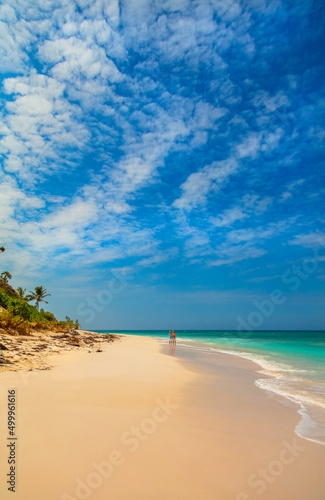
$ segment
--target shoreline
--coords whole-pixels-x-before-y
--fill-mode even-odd
[[[218,372],[220,365],[226,369],[230,368],[237,370],[244,370],[251,383],[250,392],[258,391],[259,395],[258,397],[264,405],[270,403],[273,410],[277,405],[279,415],[283,420],[285,412],[287,421],[290,425],[286,429],[286,433],[295,435],[299,441],[302,448],[309,452],[312,448],[316,456],[318,455],[324,458],[317,463],[321,471],[321,462],[325,460],[325,450],[323,442],[301,435],[296,431],[303,421],[302,409],[302,405],[286,396],[264,388],[255,383],[259,380],[268,379],[272,375],[260,369],[265,369],[264,365],[259,364],[257,360],[247,358],[236,353],[216,350],[211,351],[207,349],[194,351],[196,360],[193,359],[193,352],[190,357],[185,354],[191,350],[192,346],[187,345],[185,346],[184,354],[180,356],[178,351],[178,358],[187,366],[196,367],[197,372],[203,365],[199,363],[207,364],[209,356],[214,359],[209,369],[205,369],[210,376]],[[322,498],[321,489],[312,496],[306,492],[304,496],[297,490],[293,497],[288,488],[286,495],[279,491],[278,496],[267,495],[262,497],[272,500],[274,498],[286,500],[290,499],[294,500],[302,498],[306,499],[309,498],[315,499]],[[245,493],[239,495],[235,500],[246,500],[258,498],[264,492],[260,491],[257,496]],[[254,478],[254,483],[257,488],[257,473]],[[253,484],[253,477],[250,475],[250,488]],[[274,471],[274,478],[269,478],[270,481],[276,477],[278,473]],[[167,353],[168,345],[162,349]]]
[[[120,340],[124,337],[150,338],[160,342],[164,342],[164,338],[137,335],[117,332],[101,333],[96,331],[76,330],[65,332],[53,330],[40,331],[34,330],[30,335],[11,335],[0,331],[0,373],[8,371],[19,371],[48,370],[52,368],[51,358],[74,350],[87,353],[102,352],[103,344]],[[251,364],[251,369],[256,373],[255,386],[273,396],[277,396],[291,403],[293,407],[299,416],[299,420],[294,430],[299,437],[320,445],[325,445],[322,435],[316,437],[310,434],[315,433],[315,423],[311,415],[315,408],[309,404],[295,399],[290,394],[268,387],[267,381],[277,380],[277,376],[273,372],[269,362],[247,353],[225,350],[207,346],[198,339],[193,339],[189,345],[185,338],[185,343],[178,344],[180,348],[191,350],[196,349],[209,353],[214,352],[246,361]]]
[[[168,351],[168,344],[163,345],[154,338],[126,335],[119,341],[105,345],[102,353],[89,357],[87,350],[73,350],[60,355],[54,354],[49,360],[54,368],[50,370],[26,372],[1,372],[0,377],[0,398],[3,405],[6,391],[14,386],[17,391],[18,466],[16,500],[73,500],[80,499],[103,500],[109,497],[113,500],[158,500],[187,498],[191,500],[252,500],[260,498],[267,500],[323,500],[325,481],[321,473],[325,457],[325,448],[295,436],[294,422],[300,417],[294,408],[254,386],[256,372],[253,362],[225,354],[216,354],[202,358],[202,354],[185,353],[177,346],[173,356]],[[6,455],[2,439],[0,449],[1,472],[7,470]],[[1,498],[11,498],[6,490],[0,484]],[[0,419],[1,428],[6,429],[3,414]],[[260,476],[260,470],[266,471],[264,477]]]
[[[325,406],[317,401],[310,400],[310,396],[304,395],[291,394],[288,390],[275,387],[271,384],[279,379],[279,370],[291,368],[290,366],[277,362],[276,365],[262,357],[254,354],[222,349],[215,347],[211,347],[196,339],[192,339],[191,344],[187,344],[187,339],[179,346],[189,350],[194,349],[210,354],[214,353],[223,354],[247,361],[252,364],[252,368],[256,373],[255,386],[274,397],[278,397],[291,403],[293,407],[300,416],[300,419],[295,428],[295,433],[300,437],[323,446],[325,445],[324,424],[325,426]],[[313,420],[313,415],[318,412],[318,420]],[[321,410],[322,415],[319,414]]]

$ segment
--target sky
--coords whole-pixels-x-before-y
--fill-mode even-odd
[[[0,257],[0,267],[13,273],[12,285],[31,289],[42,284],[51,295],[47,308],[63,319],[65,315],[78,319],[84,329],[227,329],[243,331],[258,329],[324,329],[325,234],[324,229],[324,171],[325,105],[324,90],[325,2],[305,0],[289,1],[265,0],[6,0],[0,7],[0,244],[7,249]]]

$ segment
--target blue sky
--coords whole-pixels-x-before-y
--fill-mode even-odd
[[[0,6],[1,121],[0,126],[0,242],[7,250],[1,257],[1,267],[13,273],[13,284],[31,288],[42,283],[51,294],[49,308],[62,318],[67,314],[80,320],[85,329],[172,329],[236,329],[244,321],[248,328],[277,329],[324,328],[325,235],[324,230],[324,89],[325,3],[306,0],[296,2],[215,0],[126,1],[104,0],[8,0]],[[282,294],[277,304],[273,301],[275,289]]]

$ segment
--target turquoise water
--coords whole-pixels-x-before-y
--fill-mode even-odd
[[[258,372],[263,374],[263,378],[257,378],[255,384],[262,389],[285,397],[298,404],[301,419],[296,429],[296,433],[303,437],[320,443],[325,444],[325,331],[274,331],[252,332],[222,331],[179,331],[177,333],[177,345],[182,348],[203,350],[207,352],[219,351],[242,357],[258,363],[261,368]],[[169,331],[113,331],[106,333],[114,333],[149,336],[167,340]]]

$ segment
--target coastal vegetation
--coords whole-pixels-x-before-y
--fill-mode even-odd
[[[13,276],[7,271],[0,273],[0,328],[7,333],[13,334],[28,335],[34,330],[51,330],[61,332],[65,332],[71,329],[79,329],[79,320],[73,321],[67,315],[64,322],[57,320],[53,313],[39,308],[42,302],[48,304],[45,298],[51,296],[43,286],[36,286],[33,291],[27,293],[25,288],[19,287],[15,290],[9,283]],[[5,248],[0,245],[0,252],[4,252]],[[33,306],[30,302],[34,302]]]

